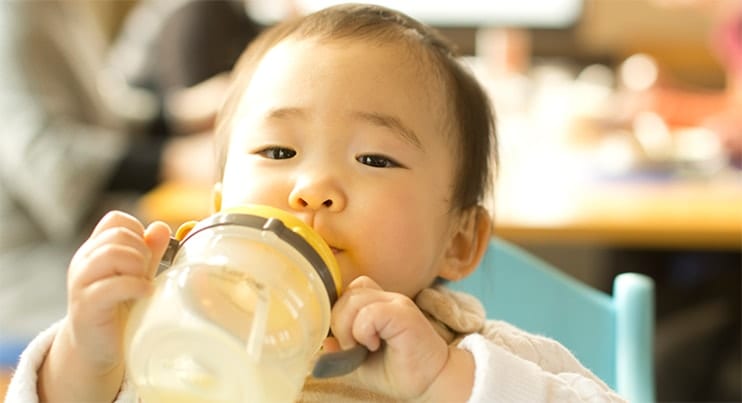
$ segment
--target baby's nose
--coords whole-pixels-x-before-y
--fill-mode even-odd
[[[340,211],[345,207],[346,201],[346,196],[341,188],[332,180],[328,178],[316,180],[306,178],[297,182],[289,196],[289,204],[293,209],[300,210],[314,210],[327,209],[330,211]]]
[[[332,199],[327,199],[319,203],[314,202],[310,199],[308,202],[305,198],[299,197],[297,199],[297,204],[301,207],[306,207],[314,209],[319,208],[319,204],[325,207],[331,207],[333,203]]]

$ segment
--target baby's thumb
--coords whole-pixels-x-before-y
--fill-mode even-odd
[[[171,231],[168,225],[159,221],[151,223],[145,230],[144,235],[145,244],[151,249],[151,260],[149,263],[149,272],[152,277],[155,274],[169,243]]]

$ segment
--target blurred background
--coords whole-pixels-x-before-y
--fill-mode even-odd
[[[592,286],[609,292],[614,276],[625,271],[643,272],[655,279],[657,312],[655,355],[657,393],[659,401],[742,401],[741,349],[742,251],[742,3],[736,0],[522,0],[515,2],[449,1],[383,2],[435,26],[458,46],[465,61],[490,92],[496,112],[500,149],[497,186],[489,202],[496,219],[495,234],[518,244]],[[20,247],[6,235],[0,244],[0,342],[20,343],[64,314],[64,273],[70,255],[103,210],[116,205],[146,220],[163,219],[174,225],[210,214],[209,186],[213,178],[209,141],[212,121],[225,87],[227,73],[243,48],[260,30],[288,16],[304,13],[334,3],[330,1],[252,0],[244,1],[166,0],[34,1],[37,10],[20,10],[22,1],[0,0],[8,15],[44,15],[59,4],[75,4],[76,10],[55,11],[57,26],[72,23],[80,44],[93,39],[101,48],[92,66],[93,75],[76,75],[79,80],[94,82],[95,105],[105,105],[114,118],[92,119],[86,109],[72,113],[49,94],[55,86],[26,85],[55,120],[72,121],[118,133],[117,150],[104,168],[86,164],[88,172],[102,172],[102,178],[88,188],[71,179],[66,189],[77,194],[86,189],[91,195],[78,204],[78,218],[64,231],[38,230]],[[4,224],[23,214],[27,226],[42,227],[43,215],[28,213],[42,208],[18,195],[18,167],[0,163],[1,206]],[[18,118],[7,95],[19,93],[18,80],[0,80],[0,113],[6,122]],[[40,32],[23,27],[13,18],[0,18],[0,28],[17,34],[0,41],[17,52],[10,38],[37,40]],[[69,38],[50,31],[45,46],[24,49],[24,55],[64,48]],[[41,257],[35,245],[55,245],[51,260],[31,263],[24,256]],[[39,162],[28,140],[17,163]],[[72,65],[83,64],[91,58],[71,52],[66,60]],[[15,134],[4,130],[2,149],[14,151],[7,144]],[[81,29],[80,11],[94,29]],[[33,73],[21,68],[0,70],[9,74]],[[0,65],[9,65],[11,52],[0,56]],[[34,306],[38,314],[30,315],[20,307]],[[23,182],[37,182],[33,169]],[[64,102],[84,105],[78,96]]]

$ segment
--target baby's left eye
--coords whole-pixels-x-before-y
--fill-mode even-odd
[[[288,159],[292,158],[296,155],[296,151],[292,149],[284,147],[276,146],[269,146],[254,153],[269,159],[273,159],[277,160]]]
[[[401,165],[392,159],[381,155],[361,155],[356,157],[356,160],[361,163],[375,168],[388,168],[401,167]]]

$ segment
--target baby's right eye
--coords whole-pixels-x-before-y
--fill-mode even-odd
[[[282,147],[276,146],[271,146],[257,151],[254,153],[269,159],[277,159],[275,160],[284,159],[290,159],[296,155],[296,151],[289,148]]]

